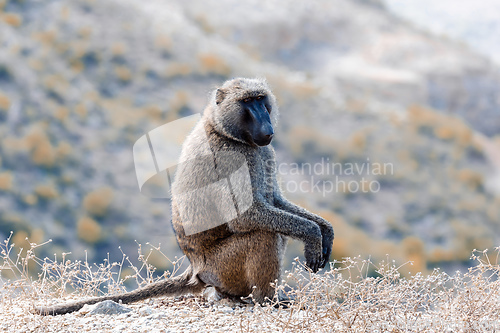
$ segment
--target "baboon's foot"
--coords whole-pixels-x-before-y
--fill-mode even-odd
[[[250,302],[235,296],[225,294],[219,291],[215,287],[209,286],[211,287],[207,287],[203,293],[204,298],[209,302],[213,302],[218,304],[227,306],[231,307],[240,306],[244,306]]]

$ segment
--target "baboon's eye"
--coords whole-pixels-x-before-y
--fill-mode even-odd
[[[261,100],[265,97],[263,96],[257,96],[256,98],[257,100]]]
[[[249,97],[244,99],[243,100],[244,103],[248,103],[252,101],[252,99],[253,98]]]

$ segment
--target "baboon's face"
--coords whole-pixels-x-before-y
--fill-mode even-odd
[[[216,90],[213,97],[215,103],[211,109],[210,116],[215,127],[219,132],[238,141],[247,143],[252,146],[264,146],[271,143],[274,133],[273,125],[277,122],[278,111],[275,98],[264,80],[256,79],[237,78],[224,83],[224,85]]]
[[[274,130],[271,121],[270,114],[272,110],[271,104],[267,95],[260,93],[258,94],[248,96],[239,100],[242,111],[241,118],[241,122],[245,141],[260,146],[265,146],[271,143],[274,134]]]

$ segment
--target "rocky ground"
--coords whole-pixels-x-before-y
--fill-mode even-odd
[[[9,309],[2,309],[2,320],[1,329],[6,332],[223,332],[239,330],[248,331],[254,331],[258,329],[272,331],[278,329],[271,320],[266,320],[264,315],[260,321],[255,321],[254,308],[243,304],[236,305],[231,303],[211,304],[203,299],[189,298],[154,300],[143,303],[124,306],[118,309],[114,309],[107,314],[97,313],[92,313],[92,307],[86,307],[76,313],[57,316],[51,316],[43,317],[26,313],[30,305],[22,302],[17,303]]]
[[[372,265],[365,260],[348,259],[343,262],[344,268],[331,270],[321,275],[304,272],[300,269],[287,273],[284,280],[297,282],[296,287],[286,289],[296,302],[284,309],[268,305],[252,305],[246,300],[215,300],[207,293],[203,296],[185,296],[174,298],[156,298],[129,305],[123,305],[108,301],[84,307],[77,312],[58,316],[41,316],[33,313],[34,306],[59,304],[82,298],[79,297],[41,297],[41,289],[34,290],[26,289],[16,295],[13,289],[9,295],[4,295],[0,303],[0,329],[5,332],[225,332],[298,332],[375,332],[398,331],[421,332],[494,332],[500,328],[498,265],[490,264],[486,253],[476,253],[476,265],[466,274],[456,273],[451,276],[437,270],[428,275],[419,273],[407,278],[400,275],[406,268],[388,262],[376,264],[376,274],[366,273]]]

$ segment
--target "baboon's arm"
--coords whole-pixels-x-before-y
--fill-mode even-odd
[[[320,228],[322,236],[322,254],[323,256],[320,268],[324,268],[328,262],[331,254],[333,244],[334,236],[334,231],[330,222],[317,215],[312,213],[301,207],[292,203],[282,196],[280,192],[275,192],[274,197],[274,203],[277,208],[317,223]]]
[[[262,196],[259,194],[254,196],[254,201],[251,208],[244,212],[240,218],[229,222],[229,227],[235,232],[246,232],[260,230],[278,233],[303,241],[305,245],[304,252],[306,263],[315,273],[323,262],[322,249],[322,234],[318,224],[310,220],[277,208],[266,202]]]
[[[314,222],[318,224],[321,229],[322,233],[327,233],[330,237],[332,241],[334,237],[334,232],[332,226],[329,222],[318,215],[314,214],[299,206],[289,201],[280,194],[275,193],[275,198],[274,203],[277,208],[281,209],[298,216],[305,218]]]
[[[319,216],[308,211],[300,206],[296,205],[289,201],[283,196],[276,177],[275,176],[273,180],[274,190],[274,204],[277,208],[310,220],[318,224],[321,230],[322,236],[322,254],[323,256],[320,268],[324,268],[328,262],[331,254],[333,244],[334,232],[331,223]]]

